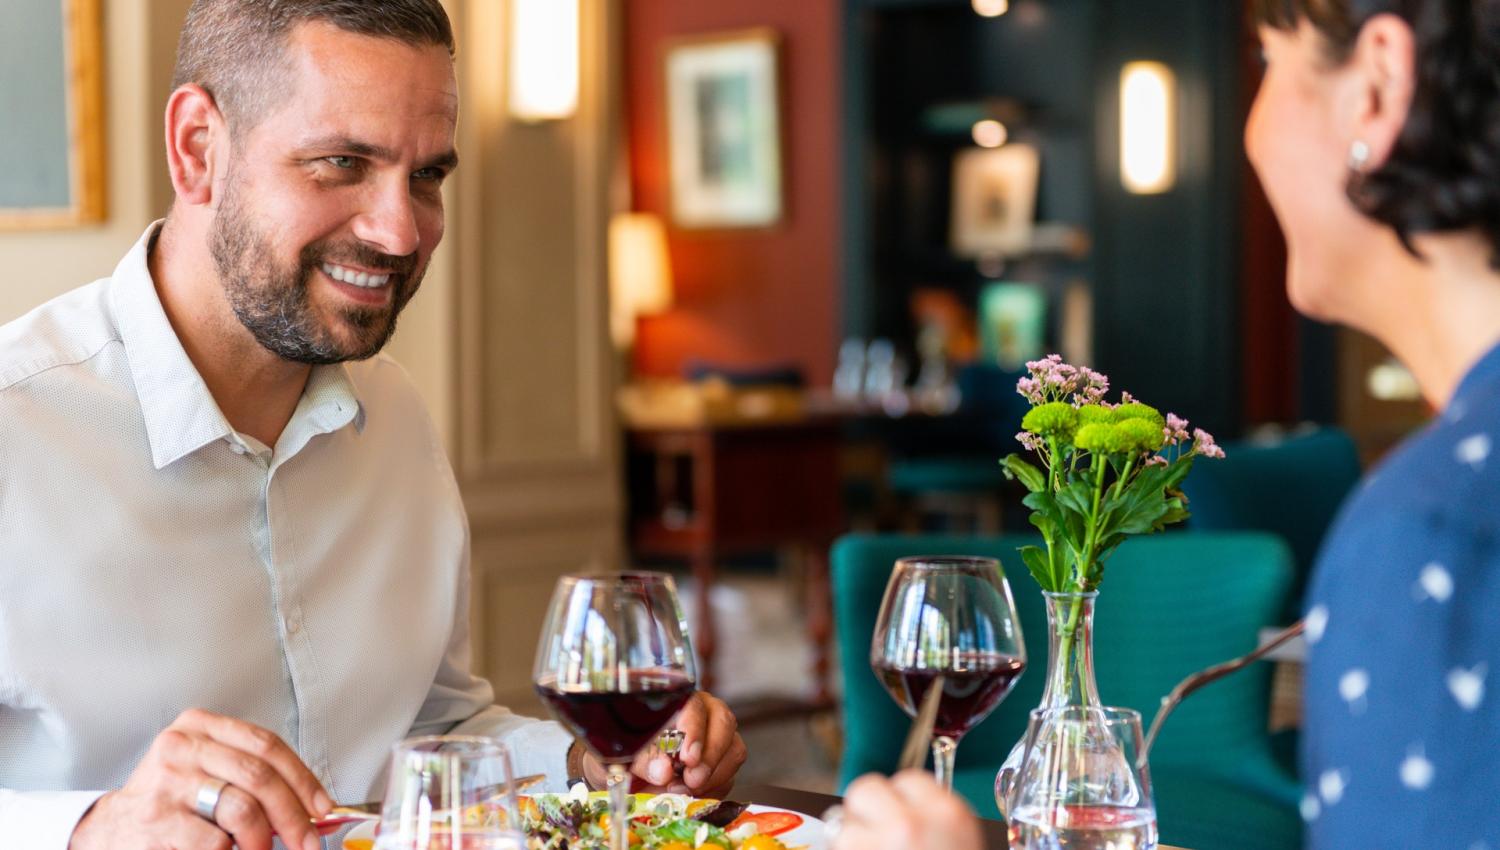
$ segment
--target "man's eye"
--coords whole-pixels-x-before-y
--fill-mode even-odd
[[[413,173],[413,178],[417,180],[426,181],[440,182],[445,178],[446,174],[442,169],[433,167],[421,169]]]
[[[348,156],[331,156],[324,159],[338,169],[345,170],[351,170],[357,166],[357,161],[354,157]]]

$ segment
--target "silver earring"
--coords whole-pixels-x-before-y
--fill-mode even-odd
[[[1356,172],[1362,172],[1367,164],[1371,154],[1369,145],[1360,139],[1351,142],[1348,159],[1349,168]]]

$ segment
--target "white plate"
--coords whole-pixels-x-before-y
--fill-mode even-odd
[[[789,812],[802,818],[803,822],[797,828],[776,836],[783,844],[790,848],[805,848],[805,850],[827,850],[827,845],[825,824],[819,819],[803,813],[764,805],[753,804],[748,807],[749,813],[780,812]],[[372,822],[366,822],[358,825],[343,837],[344,850],[368,850],[368,846],[358,843],[351,845],[351,841],[374,841],[376,824]]]

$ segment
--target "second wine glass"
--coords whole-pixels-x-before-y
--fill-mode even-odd
[[[905,711],[914,716],[927,692],[940,677],[942,690],[934,726],[933,750],[935,773],[940,784],[951,790],[955,752],[960,738],[990,714],[1013,687],[1026,666],[1026,652],[1012,596],[999,562],[988,558],[960,557],[922,557],[898,559],[885,592],[872,641],[871,664],[877,677]]]
[[[533,680],[538,694],[559,722],[580,740],[609,771],[611,850],[627,849],[629,766],[639,752],[652,742],[695,692],[697,679],[693,655],[673,579],[665,574],[638,572],[562,577],[554,592],[537,651]]]

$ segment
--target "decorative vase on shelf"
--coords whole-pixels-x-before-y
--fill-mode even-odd
[[[1093,618],[1097,592],[1075,593],[1044,592],[1048,625],[1048,653],[1047,676],[1041,701],[1037,707],[1045,709],[1075,706],[1100,707],[1101,703],[1095,679],[1093,659]],[[1023,756],[1024,744],[1023,740],[1016,743],[997,774],[995,782],[995,800],[1002,816],[1008,817],[1008,805]]]

